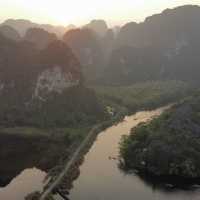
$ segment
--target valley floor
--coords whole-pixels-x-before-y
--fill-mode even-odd
[[[151,82],[132,85],[134,86],[120,87],[92,87],[95,91],[98,99],[106,109],[109,117],[104,123],[100,122],[101,126],[95,131],[95,136],[91,142],[86,148],[80,157],[71,168],[70,175],[68,183],[63,183],[68,186],[66,188],[71,189],[73,180],[79,176],[78,169],[83,160],[83,156],[91,146],[97,135],[100,132],[113,124],[118,122],[124,118],[124,116],[132,114],[139,110],[153,109],[181,99],[185,96],[193,91],[189,85],[179,81],[167,81],[165,82]],[[91,129],[95,124],[88,126],[65,128],[58,128],[44,129],[33,127],[1,127],[1,138],[4,135],[16,136],[31,142],[32,144],[33,138],[35,142],[33,149],[37,149],[39,151],[32,151],[34,155],[40,152],[41,157],[35,159],[34,165],[49,171],[49,176],[54,180],[62,170],[66,162],[70,159],[72,155],[86,137]]]

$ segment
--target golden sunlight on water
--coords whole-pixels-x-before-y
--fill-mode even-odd
[[[25,170],[8,184],[6,187],[2,188],[0,188],[0,200],[23,200],[28,194],[33,192],[36,191],[41,191],[44,185],[44,181],[46,174],[46,173],[41,171],[41,170],[34,168],[30,169],[27,169]]]
[[[70,200],[134,200],[132,199],[141,200],[199,200],[200,191],[198,190],[192,192],[177,190],[169,192],[162,190],[160,190],[151,185],[147,183],[135,174],[129,175],[122,172],[118,167],[118,162],[117,158],[119,154],[119,143],[122,135],[126,135],[130,133],[131,128],[142,122],[150,120],[156,116],[160,115],[165,108],[161,108],[150,112],[139,112],[131,117],[126,117],[124,121],[115,126],[109,128],[103,132],[99,134],[97,140],[92,147],[89,152],[85,157],[85,160],[83,164],[80,168],[80,175],[78,179],[74,182],[74,188],[70,192]],[[56,196],[56,200],[61,200],[60,197]]]

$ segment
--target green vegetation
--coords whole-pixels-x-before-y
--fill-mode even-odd
[[[157,81],[155,82],[148,82],[135,84],[131,86],[117,87],[94,87],[95,90],[99,99],[109,110],[112,108],[112,112],[116,112],[121,107],[125,107],[128,111],[129,115],[139,110],[152,109],[165,105],[169,103],[174,102],[178,99],[180,99],[187,95],[190,90],[191,92],[191,87],[186,83],[179,81]]]
[[[12,135],[16,135],[20,137],[20,136],[25,138],[36,138],[43,137],[50,138],[53,140],[60,139],[64,141],[65,142],[72,143],[70,142],[75,141],[81,140],[83,139],[90,129],[91,127],[64,128],[59,128],[49,129],[45,128],[45,129],[40,128],[28,127],[10,127],[6,128],[1,128],[1,132],[0,134]]]
[[[121,143],[121,154],[124,166],[130,169],[136,169],[142,172],[147,172],[154,175],[161,176],[177,176],[187,178],[195,178],[200,177],[200,122],[199,118],[200,108],[200,94],[199,92],[175,105],[170,109],[164,112],[161,116],[146,124],[141,124],[135,128],[132,129],[130,136],[124,137]]]
[[[24,110],[23,107],[15,107],[15,109],[7,102],[5,100],[3,105],[9,105],[1,108],[0,121],[1,123],[1,139],[6,139],[3,143],[8,144],[11,138],[20,138],[24,146],[24,152],[30,152],[34,155],[41,155],[39,158],[36,156],[32,165],[44,168],[47,171],[56,165],[60,166],[67,161],[69,157],[89,132],[93,126],[98,125],[95,131],[96,135],[104,129],[123,119],[125,115],[130,114],[143,109],[152,109],[174,101],[181,98],[187,94],[191,89],[188,85],[182,82],[172,81],[167,82],[151,82],[139,84],[127,87],[97,87],[93,88],[95,91],[86,88],[82,86],[72,88],[62,94],[61,93],[58,99],[56,94],[52,94],[48,100],[42,104],[38,104],[38,102],[33,102],[32,106]],[[7,147],[4,156],[15,154],[15,147],[12,151],[12,143],[11,147]],[[31,161],[23,159],[24,162],[18,164],[20,169],[27,164]],[[8,112],[7,108],[11,109],[12,112]],[[21,157],[21,152],[18,153]],[[3,102],[4,98],[0,100]]]
[[[191,91],[191,87],[187,84],[179,81],[161,81],[159,82],[148,82],[125,87],[93,87],[91,90],[81,86],[68,89],[64,94],[59,94],[59,98],[54,94],[45,102],[41,104],[35,102],[32,106],[25,109],[19,106],[14,108],[7,101],[8,106],[7,107],[5,101],[3,102],[4,107],[0,107],[2,111],[0,115],[1,131],[2,133],[15,134],[27,136],[35,135],[46,136],[57,135],[57,137],[65,135],[70,141],[74,141],[83,139],[87,131],[94,125],[104,121],[105,127],[107,127],[113,119],[113,123],[121,119],[127,114],[131,114],[139,110],[152,109],[175,101],[182,98]],[[10,111],[6,110],[9,106]]]
[[[62,128],[46,129],[27,127],[14,127],[10,128],[1,128],[0,137],[1,137],[0,144],[0,160],[5,161],[0,165],[0,170],[5,172],[1,176],[2,183],[7,184],[18,174],[24,169],[29,168],[36,167],[47,172],[51,172],[56,166],[60,167],[69,158],[80,143],[85,137],[88,133],[91,127],[73,128]],[[12,164],[15,163],[15,165]]]
[[[17,102],[15,98],[11,96],[3,96],[0,100],[0,125],[4,127],[17,127],[15,126],[26,127],[48,128],[69,127],[73,128],[76,127],[85,127],[90,126],[105,118],[105,112],[103,106],[99,103],[94,91],[83,86],[79,85],[79,86],[72,87],[65,90],[62,94],[52,93],[46,101],[34,100],[26,104],[21,101]]]

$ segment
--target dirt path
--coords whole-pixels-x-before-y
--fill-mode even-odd
[[[90,142],[91,141],[95,140],[94,139],[93,137],[97,138],[96,137],[97,135],[102,126],[103,122],[102,124],[99,124],[93,127],[87,136],[83,141],[79,147],[77,148],[75,152],[71,158],[66,164],[65,168],[63,170],[55,180],[42,194],[40,198],[40,200],[45,200],[52,192],[56,186],[58,186],[68,172],[77,160],[78,159],[80,158],[81,154],[82,153],[83,153],[85,149]],[[166,106],[162,108],[162,110],[166,110],[167,108],[171,107],[172,103],[171,105]]]
[[[64,177],[68,172],[69,170],[73,165],[79,157],[79,156],[83,150],[84,152],[85,147],[96,134],[96,130],[102,125],[97,125],[92,128],[92,129],[89,133],[87,137],[85,138],[81,144],[76,150],[72,157],[71,158],[67,163],[64,169],[63,170],[56,179],[49,187],[48,189],[43,192],[40,198],[40,200],[45,200],[52,192],[55,187],[58,186]]]

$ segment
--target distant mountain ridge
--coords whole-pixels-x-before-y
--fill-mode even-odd
[[[54,41],[58,39],[57,38],[56,34],[52,33],[50,33],[44,30],[45,29],[37,28],[31,28],[27,30],[25,35],[23,39],[23,40],[28,41],[34,44],[37,48],[42,49],[43,49],[49,45],[47,44],[49,44]]]
[[[69,87],[71,85],[78,84],[81,79],[80,63],[76,58],[71,51],[63,42],[56,40],[52,42],[46,47],[42,50],[39,50],[31,43],[24,41],[18,43],[5,39],[1,35],[1,40],[5,42],[3,44],[0,40],[1,46],[1,66],[0,64],[1,72],[0,78],[1,84],[1,90],[0,94],[3,94],[5,92],[9,94],[13,89],[13,92],[21,98],[22,93],[26,100],[24,101],[30,101],[34,94],[38,99],[43,97],[39,95],[39,91],[45,93],[54,92],[62,92],[61,88]],[[25,88],[22,91],[22,86]]]
[[[73,126],[77,120],[81,123],[86,122],[84,123],[94,122],[99,116],[103,116],[104,112],[93,91],[84,86],[80,63],[69,47],[63,42],[57,39],[50,42],[47,46],[42,49],[37,48],[34,44],[28,41],[22,41],[16,42],[7,38],[0,34],[0,72],[0,108],[1,112],[0,117],[0,124],[3,126],[37,126],[41,127],[46,126]]]
[[[105,21],[103,20],[93,20],[81,28],[77,28],[73,25],[69,25],[68,27],[62,27],[62,31],[58,33],[59,28],[55,26],[47,25],[42,25],[32,22],[28,20],[16,20],[10,19],[5,21],[2,25],[2,27],[8,27],[14,31],[19,35],[19,39],[12,34],[12,39],[16,41],[23,40],[33,43],[37,48],[42,49],[46,47],[49,43],[58,38],[63,39],[66,44],[70,46],[77,57],[81,63],[83,73],[87,80],[96,80],[100,76],[108,61],[111,53],[114,39],[114,34],[112,29],[109,29]],[[7,29],[6,33],[4,30],[4,36],[6,37],[10,35]]]
[[[84,28],[90,29],[91,30],[95,32],[98,36],[103,37],[104,37],[108,30],[108,26],[106,22],[103,20],[92,20],[92,21],[84,26]]]
[[[140,23],[131,22],[126,24],[122,27],[120,32],[118,38],[119,45],[127,45],[131,46],[140,47],[155,45],[169,45],[179,38],[180,34],[191,38],[191,34],[195,34],[192,32],[195,30],[199,32],[200,26],[198,22],[199,18],[199,13],[200,7],[198,6],[189,5],[185,6],[181,6],[173,9],[165,9],[162,13],[153,15],[146,18],[144,22]]]
[[[80,28],[70,27],[73,29],[64,32],[62,37],[57,37],[62,39],[72,50],[81,63],[81,68],[86,80],[90,84],[115,84],[119,85],[130,84],[137,82],[156,80],[167,80],[172,79],[199,83],[200,69],[200,58],[199,54],[200,46],[200,6],[187,5],[171,9],[166,9],[161,13],[146,18],[145,21],[140,23],[130,22],[119,28],[115,29],[110,29],[104,20],[94,20]],[[49,26],[43,26],[43,28],[38,25],[34,28],[30,28],[30,22],[26,20],[19,20],[16,27],[26,29],[26,40],[32,42],[39,48],[43,48],[52,41],[52,25],[50,30]],[[13,23],[12,29],[16,24],[16,20],[8,20],[10,27]],[[12,33],[12,37],[17,37],[17,35]],[[33,30],[38,31],[33,34]]]
[[[39,24],[29,21],[31,20],[19,19],[9,19],[2,23],[2,25],[7,25],[12,27],[18,31],[18,34],[19,32],[21,36],[24,36],[27,30],[31,28],[41,28],[51,33],[53,33],[57,35],[58,37],[62,37],[63,34],[68,30],[75,28],[75,26],[73,25],[69,25],[68,27],[60,26],[55,26],[48,24]]]
[[[200,17],[200,7],[198,6],[187,5],[175,8],[176,9],[168,9],[159,14],[157,14],[147,18],[144,22],[138,24],[134,22],[129,23],[123,26],[117,37],[115,44],[116,46],[116,50],[114,50],[110,59],[110,63],[104,75],[108,75],[107,81],[111,83],[114,82],[118,84],[128,84],[139,81],[163,79],[170,79],[199,82],[200,70],[200,59],[199,55],[200,45],[200,25],[199,21]]]
[[[9,39],[16,41],[17,41],[21,40],[21,36],[20,35],[15,29],[11,27],[6,25],[2,25],[1,27],[0,25],[0,34],[4,35],[6,37]]]
[[[81,63],[83,68],[84,75],[88,78],[95,76],[97,71],[98,71],[99,67],[103,62],[103,54],[100,41],[99,40],[98,35],[95,34],[95,32],[89,29],[83,28],[85,29],[74,29],[69,31],[65,34],[63,38],[64,42],[70,46],[77,57]]]

